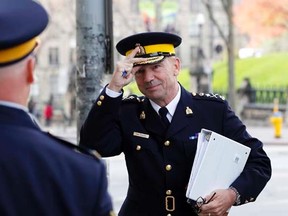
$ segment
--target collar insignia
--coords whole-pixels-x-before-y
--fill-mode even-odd
[[[192,109],[188,107],[186,107],[186,115],[192,115],[193,113]]]
[[[146,117],[145,112],[143,110],[140,115],[140,119],[145,119]]]

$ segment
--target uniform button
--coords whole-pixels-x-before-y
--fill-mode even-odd
[[[171,195],[172,193],[172,191],[171,190],[167,190],[166,193],[166,195]]]
[[[169,146],[170,144],[170,140],[169,142],[168,140],[164,142],[165,147],[166,146]]]
[[[137,151],[141,150],[141,146],[139,145],[137,145],[136,148]]]
[[[101,101],[97,101],[97,105],[100,106],[102,105],[102,102]]]
[[[172,167],[171,165],[166,165],[166,170],[169,171],[173,168]]]
[[[100,100],[104,100],[105,97],[103,96],[105,95],[101,95],[99,98]]]

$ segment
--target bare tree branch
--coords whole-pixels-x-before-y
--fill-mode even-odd
[[[229,16],[229,0],[221,0],[222,5],[223,9],[227,16]]]
[[[221,37],[225,43],[228,48],[228,41],[227,37],[226,37],[224,32],[219,24],[216,19],[213,12],[211,4],[206,0],[201,0],[202,2],[205,6],[208,12],[210,20],[211,20],[216,27]],[[223,3],[224,0],[222,0]]]

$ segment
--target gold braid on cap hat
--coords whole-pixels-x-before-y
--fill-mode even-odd
[[[139,45],[141,44],[136,44],[136,48],[137,46],[140,48],[139,52],[136,56],[146,57],[150,56],[150,57],[158,55],[159,57],[162,53],[164,54],[175,55],[175,51],[174,46],[173,44],[156,44],[144,46]],[[127,56],[134,50],[132,49],[128,51],[127,51],[125,55]]]
[[[19,45],[15,46],[14,47],[2,50],[0,50],[0,64],[5,64],[11,62],[17,61],[17,60],[22,58],[26,56],[36,47],[37,43],[37,37],[36,37],[32,39]]]

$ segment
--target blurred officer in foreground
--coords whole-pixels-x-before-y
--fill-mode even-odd
[[[185,195],[197,146],[197,136],[202,128],[209,129],[239,142],[251,148],[251,153],[243,173],[233,182],[229,188],[215,190],[216,194],[212,198],[212,192],[205,197],[210,202],[201,206],[199,215],[226,215],[232,205],[239,205],[254,201],[271,177],[271,168],[270,161],[263,149],[263,144],[257,139],[250,136],[243,124],[230,108],[225,100],[220,96],[212,94],[202,94],[190,93],[177,82],[177,76],[180,71],[181,67],[179,58],[175,56],[175,49],[181,42],[181,38],[176,35],[158,32],[134,34],[120,41],[116,47],[119,52],[127,57],[116,64],[114,73],[110,82],[102,91],[92,108],[81,130],[80,144],[96,149],[104,157],[114,156],[124,152],[129,176],[129,187],[126,199],[120,211],[119,216],[189,216],[197,214],[187,202]],[[139,89],[144,95],[143,97],[131,96],[123,99],[123,87],[129,84],[134,77]]]
[[[0,177],[0,215],[7,216],[27,215],[32,216],[48,215],[52,216],[96,216],[108,216],[113,214],[111,200],[107,192],[107,183],[105,167],[100,160],[87,150],[56,138],[51,135],[40,130],[31,117],[28,112],[27,104],[30,87],[34,80],[35,52],[37,45],[37,36],[46,28],[48,21],[48,15],[42,6],[31,0],[0,0]]]

